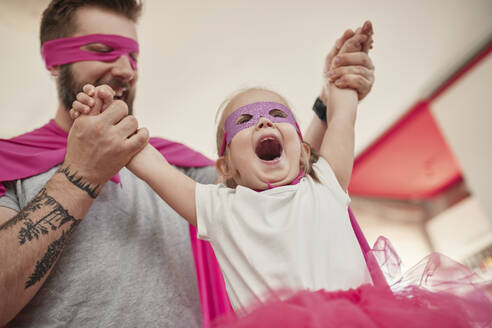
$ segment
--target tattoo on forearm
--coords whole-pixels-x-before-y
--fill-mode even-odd
[[[84,180],[82,176],[77,176],[78,172],[70,172],[70,166],[66,166],[68,167],[60,167],[57,172],[57,173],[61,173],[65,175],[68,180],[69,181],[76,186],[82,190],[88,193],[90,197],[95,198],[97,197],[98,193],[99,192],[96,192],[100,185],[93,186],[93,185],[87,182],[84,182]]]
[[[41,260],[37,261],[35,267],[34,271],[28,279],[25,284],[25,289],[26,289],[38,282],[41,281],[55,263],[59,255],[65,246],[72,233],[79,223],[81,221],[73,221],[70,227],[67,231],[63,231],[62,235],[59,239],[52,242],[48,247],[47,251]]]
[[[50,229],[55,231],[57,227],[55,223],[57,223],[59,227],[67,222],[75,220],[56,200],[47,194],[46,188],[42,188],[38,194],[29,202],[27,206],[11,219],[0,226],[0,231],[5,230],[16,225],[20,222],[23,222],[25,226],[20,230],[19,237],[20,244],[22,244],[27,240],[25,239],[31,240],[34,238],[38,239],[40,234],[47,234],[48,232],[47,226],[52,228]],[[43,208],[45,206],[51,207],[52,209],[49,213],[34,223],[30,217],[33,213]]]
[[[68,222],[73,222],[77,221],[74,217],[70,215],[66,209],[52,197],[48,195],[44,187],[29,204],[24,210],[20,212],[18,216],[22,216],[24,227],[21,228],[18,236],[20,245],[23,245],[26,241],[30,241],[34,239],[39,239],[39,235],[47,235],[51,229],[53,232]],[[30,217],[29,215],[42,207],[49,208],[49,212],[40,218],[35,223]]]
[[[18,239],[20,246],[35,239],[38,240],[43,235],[47,235],[51,231],[56,231],[67,224],[70,224],[69,228],[64,231],[59,239],[54,241],[49,245],[46,253],[35,265],[34,271],[25,283],[25,289],[33,285],[44,277],[54,264],[72,233],[80,221],[72,216],[56,199],[47,194],[46,188],[43,188],[29,203],[26,207],[10,220],[0,226],[0,231],[5,230],[18,224],[19,222],[23,224],[18,233]],[[40,211],[44,211],[41,216],[34,214]]]

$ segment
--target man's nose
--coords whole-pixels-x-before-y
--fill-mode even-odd
[[[131,62],[128,56],[126,55],[122,55],[116,59],[113,63],[114,66],[112,71],[113,75],[120,78],[125,81],[130,81],[134,79],[136,74],[136,70],[133,69]]]
[[[256,129],[266,128],[267,127],[273,127],[273,123],[268,119],[264,117],[260,117],[256,125]]]

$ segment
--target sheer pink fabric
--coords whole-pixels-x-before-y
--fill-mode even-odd
[[[286,300],[281,300],[274,294],[267,303],[247,310],[246,315],[223,317],[215,322],[216,327],[232,328],[247,327],[365,327],[397,327],[401,328],[420,327],[492,327],[492,304],[486,293],[487,286],[482,285],[478,276],[462,265],[441,254],[432,253],[405,273],[401,275],[401,261],[387,239],[381,236],[371,251],[367,254],[372,264],[378,264],[378,272],[384,275],[389,284],[362,285],[356,289],[330,292],[322,290],[318,291],[298,291]]]

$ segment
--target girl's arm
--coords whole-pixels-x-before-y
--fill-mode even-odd
[[[340,89],[333,85],[330,85],[331,90],[330,106],[332,109],[332,113],[327,124],[329,127],[324,134],[320,148],[319,153],[330,165],[334,172],[341,187],[345,190],[347,190],[351,175],[354,157],[354,128],[358,102],[356,90],[348,89]]]
[[[167,203],[179,214],[191,224],[196,226],[196,217],[195,190],[196,182],[184,174],[168,163],[166,159],[151,145],[147,144],[141,152],[134,156],[132,160],[127,164],[127,168],[144,181]]]

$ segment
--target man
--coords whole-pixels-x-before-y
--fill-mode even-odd
[[[146,326],[199,327],[201,323],[200,301],[196,281],[189,236],[189,228],[168,205],[162,202],[145,183],[137,179],[124,166],[149,140],[147,130],[138,128],[138,122],[132,115],[136,87],[138,51],[136,24],[142,6],[138,0],[53,0],[43,14],[40,37],[46,65],[56,80],[59,102],[54,119],[40,129],[11,141],[2,141],[0,148],[0,196],[0,325],[44,327],[63,326],[123,326],[127,327]],[[115,100],[101,115],[80,117],[74,124],[68,112],[76,95],[85,83],[110,85],[115,91]],[[180,151],[174,163],[189,176],[202,183],[212,183],[217,175],[211,163],[189,149],[179,147]],[[365,54],[359,58],[345,63],[351,65],[366,62],[369,69],[360,75],[368,77],[358,88],[363,98],[372,84],[372,65]],[[345,72],[347,86],[353,85],[349,70]],[[75,52],[58,48],[57,40]],[[112,35],[109,39],[101,38],[101,34]]]

